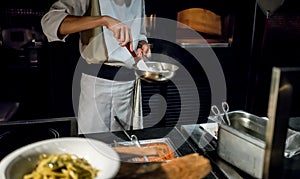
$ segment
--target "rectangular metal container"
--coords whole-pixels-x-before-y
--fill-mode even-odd
[[[170,139],[171,138],[158,138],[156,139],[151,139],[143,140],[139,140],[141,147],[149,147],[149,145],[154,144],[160,144],[160,143],[165,145],[169,147],[171,151],[170,151],[174,157],[175,158],[180,157],[181,155],[177,150],[176,152],[174,145]],[[126,147],[135,146],[135,144],[133,142],[129,141],[117,142],[111,145],[113,147],[121,147],[119,146]],[[128,160],[128,162],[132,162],[137,160],[141,160],[138,158],[132,158]],[[149,157],[148,155],[147,157]]]
[[[218,136],[218,143],[217,152],[220,157],[226,161],[237,167],[250,175],[256,178],[262,178],[263,172],[264,159],[265,149],[265,135],[267,124],[268,119],[266,118],[259,117],[243,111],[233,111],[228,113],[229,118],[231,125],[230,126],[221,124],[219,125]]]

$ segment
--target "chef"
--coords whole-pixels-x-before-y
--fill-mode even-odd
[[[129,51],[135,51],[139,58],[151,55],[151,51],[147,40],[144,22],[145,8],[144,0],[58,0],[53,4],[48,12],[43,17],[41,21],[42,28],[44,33],[47,37],[49,42],[54,41],[64,41],[69,34],[80,32],[80,50],[82,59],[84,59],[84,64],[80,85],[80,94],[78,112],[78,121],[79,133],[83,134],[86,133],[103,132],[119,130],[119,126],[114,119],[115,114],[122,120],[127,130],[132,124],[136,130],[143,127],[141,111],[141,105],[134,105],[134,102],[139,101],[139,90],[135,90],[138,83],[133,73],[132,66],[136,63],[136,59],[133,59]],[[96,73],[92,70],[97,68]],[[128,45],[129,52],[127,49],[126,45]]]

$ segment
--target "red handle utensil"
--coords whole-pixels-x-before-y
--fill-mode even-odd
[[[147,66],[142,58],[137,57],[136,53],[135,52],[130,50],[130,44],[128,43],[127,42],[126,47],[131,54],[134,59],[136,62],[136,64],[139,69],[143,69],[143,70],[147,71],[149,70],[148,66]]]
[[[130,43],[128,43],[127,42],[126,47],[132,56],[132,57],[136,58],[137,56],[135,52],[130,50]]]

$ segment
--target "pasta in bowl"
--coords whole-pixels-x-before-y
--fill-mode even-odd
[[[104,143],[97,140],[77,137],[67,137],[63,138],[50,139],[33,143],[18,149],[6,156],[0,163],[0,178],[7,179],[31,179],[38,178],[45,175],[51,176],[57,176],[53,178],[63,178],[67,176],[71,179],[81,176],[90,176],[86,178],[92,179],[113,178],[118,172],[120,165],[120,159],[118,154],[111,147]]]
[[[49,155],[43,154],[41,155],[36,167],[35,168],[32,172],[23,176],[23,179],[54,178],[68,178],[73,179],[86,178],[93,179],[97,177],[99,170],[95,168],[88,163],[88,161],[83,158],[79,158],[78,156],[65,153],[67,154],[53,154]]]

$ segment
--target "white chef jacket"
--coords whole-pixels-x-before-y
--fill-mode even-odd
[[[127,128],[133,123],[135,129],[142,128],[142,118],[140,110],[138,116],[134,113],[132,117],[133,98],[134,87],[135,81],[122,82],[104,79],[91,76],[92,75],[83,74],[81,80],[81,91],[79,103],[78,120],[79,133],[88,133],[109,131],[120,130],[119,126],[114,122],[114,115],[116,115],[127,124]],[[136,49],[138,41],[143,40],[147,41],[145,27],[143,18],[145,12],[143,0],[99,0],[101,12],[102,15],[107,15],[115,18],[128,25],[131,29],[134,49]],[[65,41],[66,36],[61,39],[57,36],[58,29],[62,21],[68,14],[72,15],[81,16],[85,14],[89,6],[89,0],[57,0],[51,7],[48,13],[43,16],[41,23],[44,33],[47,37],[49,42],[54,41]],[[119,44],[113,36],[113,33],[105,27],[103,27],[103,31],[108,55],[108,63],[112,64],[114,63],[121,64],[130,68],[135,63],[128,50],[124,47],[120,47]],[[80,45],[80,52],[83,51],[81,42]],[[137,120],[132,121],[132,118]]]

